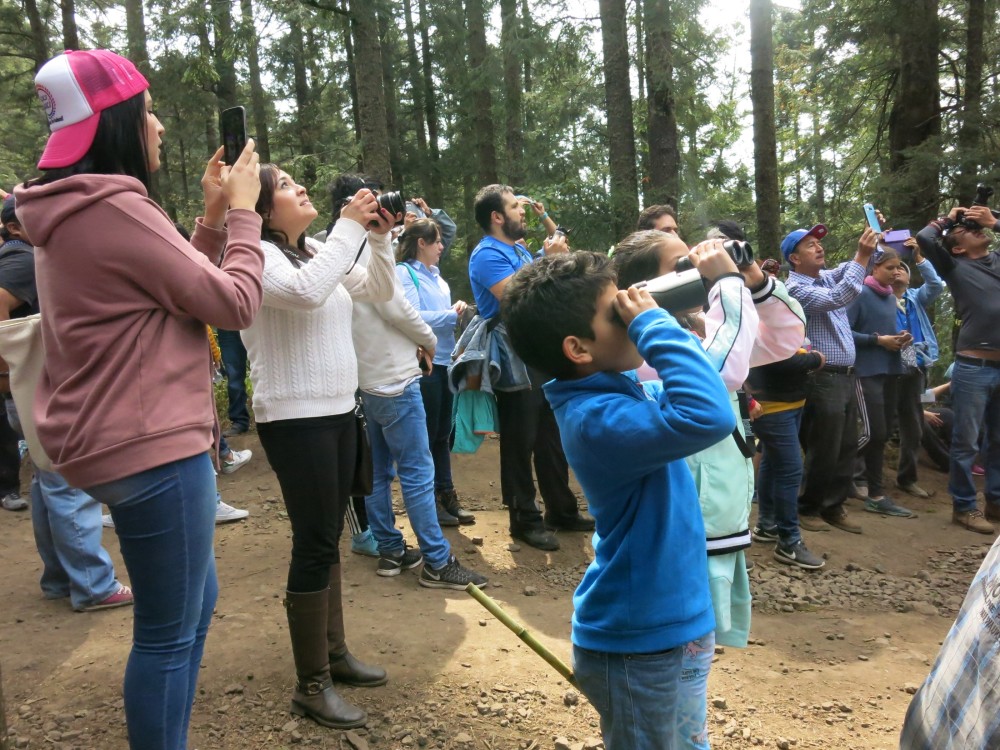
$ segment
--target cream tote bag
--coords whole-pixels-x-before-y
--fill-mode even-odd
[[[10,386],[20,422],[33,464],[42,470],[53,471],[52,463],[40,444],[36,431],[33,410],[34,399],[37,383],[40,377],[44,361],[44,349],[42,340],[40,314],[0,322],[0,356],[7,362],[10,372]]]

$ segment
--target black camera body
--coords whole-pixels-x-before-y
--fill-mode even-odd
[[[972,203],[973,206],[988,206],[988,201],[994,195],[994,190],[991,186],[980,184],[977,187],[976,196]],[[979,223],[970,219],[966,219],[964,212],[960,212],[957,217],[957,224],[971,231],[978,231],[984,228]],[[994,210],[990,210],[996,220],[1000,220],[1000,212]]]
[[[377,200],[379,207],[383,209],[394,217],[399,214],[401,218],[395,222],[396,227],[403,224],[403,217],[406,211],[406,199],[400,191],[377,194]]]

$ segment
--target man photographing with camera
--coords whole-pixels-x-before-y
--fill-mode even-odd
[[[955,419],[950,454],[949,490],[953,499],[953,523],[986,535],[994,532],[992,522],[1000,522],[1000,325],[1000,255],[990,250],[991,238],[985,230],[1000,231],[1000,222],[987,205],[974,205],[968,208],[956,207],[947,215],[932,222],[916,235],[920,249],[949,287],[953,297],[956,319],[962,321],[955,347],[955,364],[952,382],[952,403]],[[972,466],[978,451],[978,438],[984,423],[987,435],[986,455],[982,457],[986,468],[985,511],[980,511],[976,503],[976,488],[973,481]],[[993,191],[981,186],[976,203],[984,203]]]

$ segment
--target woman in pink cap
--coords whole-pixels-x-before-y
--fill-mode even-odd
[[[19,215],[34,247],[46,358],[34,403],[39,437],[54,466],[70,483],[109,505],[134,591],[133,647],[124,676],[124,699],[130,747],[146,750],[181,750],[187,747],[187,731],[204,642],[217,595],[213,542],[216,498],[212,455],[217,431],[205,324],[238,331],[250,325],[262,301],[260,219],[253,209],[259,192],[258,159],[251,141],[233,167],[222,166],[220,148],[209,161],[204,177],[205,211],[189,244],[177,233],[169,216],[148,197],[149,175],[159,167],[159,145],[164,129],[153,112],[146,80],[129,60],[104,50],[67,52],[47,62],[36,75],[36,86],[52,131],[38,165],[44,176],[15,189]]]

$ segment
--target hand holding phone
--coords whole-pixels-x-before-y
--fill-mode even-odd
[[[223,111],[220,116],[220,128],[224,151],[224,163],[230,166],[234,165],[245,147],[247,139],[245,108],[241,106],[236,106]]]
[[[882,230],[875,207],[870,203],[865,203],[863,207],[869,227],[877,234],[881,234]]]

